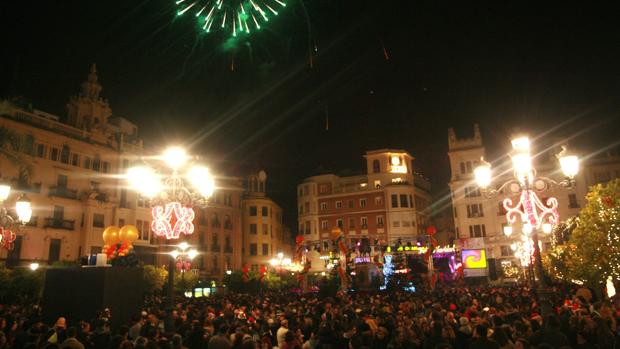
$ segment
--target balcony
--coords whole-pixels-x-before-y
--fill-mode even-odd
[[[75,220],[70,220],[58,219],[51,217],[46,217],[45,220],[44,227],[47,228],[61,229],[68,230],[74,230]]]
[[[49,186],[49,196],[62,197],[62,198],[73,199],[77,199],[77,190],[71,189],[64,187],[51,186],[50,188]]]

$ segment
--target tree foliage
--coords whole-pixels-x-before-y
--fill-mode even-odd
[[[17,303],[36,302],[42,295],[45,274],[43,270],[32,271],[32,270],[24,268],[9,269],[4,267],[0,267],[0,303]]]
[[[165,269],[160,267],[156,267],[152,265],[145,265],[143,269],[143,273],[144,287],[146,293],[150,295],[156,294],[160,292],[166,282],[168,273]]]
[[[616,284],[620,279],[620,180],[616,179],[605,184],[599,184],[592,187],[586,197],[586,204],[574,222],[574,228],[565,242],[556,244],[547,255],[547,266],[551,275],[557,278],[572,282],[582,282],[588,286],[598,289],[605,284],[607,278],[611,276]]]

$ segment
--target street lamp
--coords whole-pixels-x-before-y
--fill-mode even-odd
[[[550,310],[546,301],[546,281],[544,277],[539,242],[538,232],[542,231],[545,235],[551,233],[554,227],[559,221],[558,204],[557,199],[552,197],[543,202],[536,194],[546,190],[553,186],[572,188],[575,184],[574,176],[578,173],[579,163],[577,156],[568,154],[565,146],[557,156],[560,166],[565,178],[559,182],[547,177],[537,176],[536,171],[532,164],[532,158],[530,154],[530,139],[526,136],[518,136],[511,141],[513,150],[510,155],[512,160],[514,179],[510,179],[496,189],[491,187],[492,177],[490,164],[484,161],[474,171],[476,182],[486,197],[491,198],[506,190],[510,194],[519,195],[519,201],[513,205],[512,199],[506,197],[503,201],[503,206],[506,211],[506,216],[509,226],[504,227],[503,232],[509,238],[513,232],[512,225],[520,221],[522,225],[522,241],[510,246],[524,265],[527,258],[535,265],[536,274],[538,274],[540,288],[539,295],[545,314]]]
[[[155,235],[171,240],[180,238],[181,235],[191,235],[194,230],[193,222],[195,215],[193,206],[206,207],[208,200],[213,194],[215,187],[215,180],[207,168],[199,164],[190,163],[191,158],[183,148],[175,146],[166,149],[162,155],[154,158],[161,162],[153,165],[146,162],[141,166],[129,168],[125,176],[131,188],[143,196],[151,200],[152,206],[152,218],[151,229]],[[168,293],[170,316],[174,305],[173,289],[175,262],[182,255],[185,261],[193,259],[198,253],[194,250],[186,251],[188,247],[187,243],[182,243],[178,246],[181,250],[174,250],[169,253],[173,258],[169,260]]]
[[[16,217],[9,213],[9,210],[2,204],[9,198],[11,191],[11,186],[7,184],[3,183],[0,186],[0,247],[3,247],[8,250],[13,250],[13,242],[16,238],[15,231],[20,229],[24,225],[30,221],[32,214],[32,210],[31,203],[23,193],[16,201],[15,208]]]

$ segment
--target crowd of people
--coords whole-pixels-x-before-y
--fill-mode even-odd
[[[461,348],[616,348],[620,305],[611,300],[592,300],[591,293],[557,287],[551,293],[550,313],[542,317],[541,308],[533,291],[526,287],[440,287],[432,292],[416,292],[340,293],[335,297],[320,297],[315,294],[298,295],[293,293],[272,291],[259,294],[233,294],[184,300],[171,312],[158,302],[147,302],[141,314],[137,314],[131,323],[117,324],[109,310],[104,310],[92,319],[74,319],[59,317],[55,323],[45,324],[40,319],[40,309],[35,305],[0,305],[0,348],[31,349],[204,349],[253,348],[268,349],[338,349],[393,349],[416,348],[430,349]]]

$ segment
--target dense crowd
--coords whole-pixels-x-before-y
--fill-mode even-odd
[[[39,319],[39,309],[36,305],[22,306],[0,306],[0,349],[54,349],[59,348],[82,349],[202,349],[253,348],[270,349],[361,348],[378,349],[431,348],[615,348],[618,338],[617,322],[620,317],[620,305],[611,301],[596,301],[587,290],[555,288],[551,294],[552,306],[551,315],[541,317],[541,306],[531,290],[526,287],[452,287],[417,293],[396,292],[339,294],[335,297],[320,298],[316,295],[300,295],[284,292],[270,292],[259,294],[238,294],[188,300],[178,304],[170,317],[159,302],[150,302],[129,324],[114,324],[114,315],[105,310],[91,320],[59,318],[54,324],[44,324]]]

